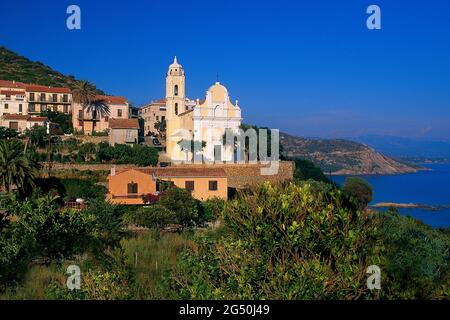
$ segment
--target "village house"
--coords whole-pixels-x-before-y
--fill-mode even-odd
[[[27,129],[31,129],[32,127],[39,126],[46,126],[48,122],[48,118],[44,117],[16,114],[6,114],[1,117],[1,126],[9,128],[15,130],[19,132],[23,132]]]
[[[139,124],[139,120],[134,118],[132,119],[109,119],[109,141],[110,145],[119,144],[133,144],[138,142]]]
[[[115,168],[111,168],[111,172],[108,178],[108,190],[107,199],[113,203],[120,204],[137,205],[144,204],[146,195],[157,194],[160,188],[161,181],[173,183],[174,186],[190,191],[193,197],[199,200],[206,200],[214,197],[218,197],[226,200],[228,196],[228,184],[226,172],[221,168],[213,168],[215,167],[204,168],[163,167],[165,168],[154,167],[156,168],[135,168],[122,170],[116,172]]]
[[[94,114],[86,109],[84,109],[84,130],[85,134],[92,134],[92,132],[103,132],[109,129],[109,119],[126,119],[130,118],[130,107],[126,98],[122,97],[97,95],[96,99],[104,100],[109,107],[109,114],[107,115]],[[73,103],[72,119],[74,130],[81,131],[82,129],[83,109],[81,105],[77,103]]]
[[[139,111],[139,115],[144,121],[144,135],[148,135],[151,132],[157,133],[157,129],[155,129],[155,123],[161,121],[165,121],[166,113],[166,99],[159,99],[161,100],[156,100],[142,107]]]

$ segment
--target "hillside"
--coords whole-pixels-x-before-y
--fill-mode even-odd
[[[0,45],[0,79],[28,83],[57,87],[71,87],[77,80],[71,75],[65,75],[40,62],[32,61],[25,57],[21,56],[10,50]],[[102,90],[97,90],[100,94],[104,94]]]
[[[421,168],[395,160],[384,155],[365,145],[355,142],[346,140],[308,139],[297,137],[281,132],[280,133],[280,140],[283,150],[283,155],[287,157],[294,157],[304,158],[312,161],[319,166],[325,173],[340,174],[395,174],[415,172]]]

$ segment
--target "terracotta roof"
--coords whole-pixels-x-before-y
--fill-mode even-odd
[[[182,177],[186,178],[193,177],[227,177],[226,171],[222,168],[207,167],[205,168],[171,167],[155,168],[141,168],[120,170],[115,174],[119,174],[131,170],[136,170],[150,175],[155,174],[157,178],[169,178]]]
[[[0,80],[0,87],[15,88],[25,88],[26,84],[22,83],[23,82],[19,82],[4,80]]]
[[[138,119],[118,119],[110,118],[109,121],[109,128],[112,129],[138,129],[140,128]]]
[[[28,115],[12,114],[7,114],[2,117],[6,120],[27,120],[31,117]]]
[[[35,116],[37,117],[32,117],[27,120],[30,121],[36,121],[40,122],[43,121],[47,121],[48,119],[47,117],[43,117]]]
[[[152,101],[150,104],[161,104],[165,105],[166,103],[166,99],[164,98],[161,99]]]
[[[6,90],[1,90],[1,92],[0,93],[4,95],[25,95],[25,92],[23,91]]]
[[[69,93],[72,91],[68,88],[62,87],[53,87],[38,85],[26,85],[26,91],[29,92],[38,92],[57,93]]]
[[[127,99],[123,97],[115,96],[108,96],[102,95],[98,95],[97,94],[96,99],[102,99],[106,101],[106,103],[113,104],[120,104],[122,105],[127,104]]]
[[[37,117],[39,116],[34,117],[29,115],[13,114],[7,114],[2,117],[6,120],[19,120],[34,121],[39,122],[46,121],[49,119],[46,117]]]

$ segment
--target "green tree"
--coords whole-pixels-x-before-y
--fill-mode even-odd
[[[0,140],[0,184],[4,187],[8,193],[14,185],[21,194],[25,194],[34,184],[34,179],[39,175],[39,165],[28,157],[24,152],[24,146],[19,140]]]
[[[40,115],[48,118],[50,122],[58,124],[61,129],[63,133],[68,134],[73,133],[73,128],[72,119],[70,115],[55,111],[49,110],[46,111],[42,112],[41,111]]]
[[[159,156],[158,152],[156,148],[146,146],[138,145],[134,145],[133,148],[133,163],[139,166],[155,166],[158,162]]]
[[[95,132],[96,122],[101,120],[96,117],[100,116],[100,118],[103,117],[108,116],[110,113],[110,108],[105,99],[93,99],[88,105],[86,109],[88,113],[92,113],[93,129],[93,133]]]
[[[198,211],[197,200],[193,198],[190,192],[184,189],[174,187],[164,192],[159,201],[158,204],[163,206],[174,213],[176,217],[176,222],[184,227],[188,226],[194,221],[198,218]]]
[[[1,140],[15,138],[18,136],[18,132],[16,130],[5,127],[0,127],[0,138]]]
[[[373,193],[371,185],[365,180],[359,177],[350,177],[345,180],[342,191],[349,197],[354,199],[357,203],[360,209],[365,209],[372,199],[372,195]]]

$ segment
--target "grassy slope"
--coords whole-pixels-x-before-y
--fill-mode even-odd
[[[25,57],[21,56],[10,50],[0,45],[0,79],[28,83],[57,87],[71,87],[78,81],[73,75],[65,75],[40,62],[32,61]],[[104,91],[98,90],[99,94],[104,94]]]

